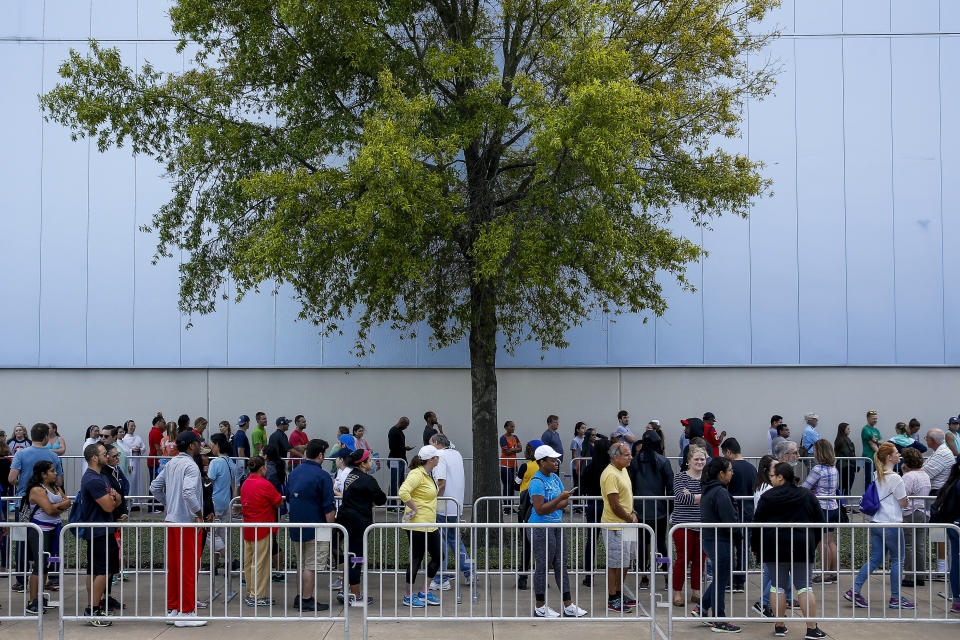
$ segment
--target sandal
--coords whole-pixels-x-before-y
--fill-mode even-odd
[[[695,590],[692,593],[690,600],[691,603],[699,605],[701,600],[701,595],[699,591]]]
[[[684,606],[684,602],[683,597],[680,592],[675,592],[673,603],[674,606],[680,607]]]

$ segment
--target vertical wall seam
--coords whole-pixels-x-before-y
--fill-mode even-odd
[[[84,364],[89,366],[89,301],[90,279],[90,234],[91,222],[90,199],[91,159],[91,140],[88,136],[86,154],[87,158],[86,177],[86,227],[85,250],[85,280],[84,303]],[[92,36],[92,0],[88,17],[88,38]]]
[[[702,252],[699,262],[701,279],[700,280],[700,289],[701,323],[700,336],[701,358],[701,364],[706,364],[705,351],[705,297],[704,293],[705,285],[705,262],[706,256]],[[705,243],[705,238],[703,226],[700,226],[700,244],[702,250]]]
[[[747,216],[748,232],[748,244],[747,248],[748,264],[747,284],[748,292],[748,333],[749,355],[748,364],[754,364],[753,347],[754,338],[753,323],[753,314],[754,310],[753,306],[752,259],[752,211],[749,211]],[[750,126],[750,99],[745,100],[745,121],[746,153],[748,161],[752,159],[751,149]],[[749,66],[749,56],[747,56],[747,63]]]
[[[801,333],[801,289],[800,284],[801,276],[800,253],[800,221],[799,198],[799,155],[798,114],[797,104],[798,100],[798,69],[796,39],[794,38],[792,42],[794,74],[793,78],[794,98],[794,143],[795,159],[794,174],[795,185],[794,189],[795,211],[795,238],[797,281],[797,310],[796,314],[797,324],[797,365],[802,364]],[[794,22],[795,20],[795,10],[796,5],[794,3]]]
[[[845,328],[844,343],[845,354],[844,365],[849,367],[850,361],[850,329],[849,306],[848,232],[847,181],[846,109],[845,92],[846,77],[845,70],[845,39],[841,37],[840,44],[841,70],[841,123],[842,187],[843,231],[843,289],[844,323]],[[843,17],[841,11],[841,31]]]
[[[42,348],[42,297],[43,275],[43,242],[44,198],[44,143],[46,126],[42,117],[40,116],[40,147],[39,204],[38,262],[37,319],[37,348],[36,363],[39,368]],[[44,41],[41,45],[41,89],[40,94],[45,93],[45,62],[47,45]],[[45,39],[46,15],[46,0],[44,0],[42,7],[42,17],[41,34]]]
[[[132,366],[136,366],[136,311],[137,289],[137,262],[138,198],[138,157],[134,153],[133,160],[133,209],[132,246],[132,278],[131,323],[131,360]],[[134,61],[135,67],[139,62],[139,42],[134,42]]]
[[[892,307],[893,317],[893,344],[894,348],[893,359],[894,364],[900,364],[898,341],[897,303],[897,264],[896,221],[895,179],[894,118],[894,72],[892,50],[893,37],[888,37],[889,90],[890,108],[889,126],[890,130],[890,156],[891,166],[890,173],[891,183],[890,187],[891,205],[891,226],[893,275],[892,280],[893,303]],[[890,23],[892,28],[892,2],[890,8]]]
[[[944,237],[945,231],[943,209],[943,142],[942,138],[943,128],[942,65],[942,37],[938,37],[937,41],[938,49],[937,71],[938,107],[938,198],[940,222],[940,243],[941,259],[940,270],[941,280],[940,284],[941,302],[942,342],[943,364],[947,364],[947,323],[945,290],[946,286],[946,270]],[[938,3],[938,30],[942,30],[940,7]]]

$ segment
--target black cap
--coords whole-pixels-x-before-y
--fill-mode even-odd
[[[275,422],[276,426],[280,426],[282,424],[290,424],[291,422],[290,420],[282,416],[277,418]]]
[[[177,447],[180,452],[186,452],[189,447],[193,443],[202,443],[202,441],[192,430],[188,430],[181,433],[177,436],[176,443]]]
[[[705,413],[704,414],[702,419],[705,421],[710,420],[714,420],[716,419],[714,413],[709,411]]]

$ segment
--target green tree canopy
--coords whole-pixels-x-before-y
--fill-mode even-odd
[[[668,272],[686,287],[685,265],[699,258],[701,248],[668,230],[671,211],[682,210],[700,225],[724,213],[742,216],[768,186],[755,162],[720,149],[715,141],[737,135],[744,101],[771,91],[771,71],[747,64],[772,36],[750,31],[777,0],[179,0],[169,13],[181,47],[198,46],[194,64],[180,75],[126,67],[118,51],[91,42],[89,51],[71,53],[59,70],[64,81],[40,99],[47,118],[97,140],[100,150],[125,145],[160,160],[172,182],[172,197],[154,216],[159,258],[182,249],[180,304],[184,312],[212,312],[229,277],[240,295],[262,284],[290,283],[302,303],[302,315],[327,332],[337,332],[348,315],[359,319],[358,350],[367,349],[369,329],[380,324],[409,333],[426,324],[435,348],[470,339],[476,496],[497,493],[496,357],[498,332],[509,349],[531,338],[546,348],[565,346],[565,331],[596,311],[664,313],[666,306],[656,275]]]

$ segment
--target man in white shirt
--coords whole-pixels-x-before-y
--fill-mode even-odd
[[[136,429],[135,421],[131,419],[125,422],[126,435],[122,438],[123,443],[130,452],[128,456],[130,495],[137,496],[143,496],[145,491],[143,461],[142,457],[145,453],[145,444],[141,437],[135,433]],[[133,504],[133,509],[139,510],[142,500],[136,500]]]
[[[623,440],[631,445],[638,440],[638,439],[629,427],[630,420],[629,413],[625,410],[620,410],[617,415],[618,423],[617,427],[614,429],[614,433],[619,434]]]
[[[432,472],[437,485],[439,498],[450,498],[454,500],[438,500],[437,511],[437,523],[455,523],[459,521],[465,490],[465,476],[463,459],[460,453],[453,448],[449,439],[442,432],[431,436],[430,443],[438,449],[439,462]],[[472,564],[458,528],[454,527],[441,527],[441,533],[443,557],[441,561],[441,567],[446,567],[446,553],[453,553],[458,555],[458,570],[463,573],[465,580],[470,581]],[[441,582],[442,571],[434,577],[429,589],[438,590],[450,590],[450,581],[445,579]]]
[[[930,495],[936,495],[945,483],[956,458],[953,453],[945,442],[945,435],[943,430],[935,428],[927,431],[926,440],[928,448],[935,452],[923,464],[922,469],[930,478]],[[943,580],[946,572],[945,545],[942,541],[935,543],[937,559],[937,571],[933,580]]]

